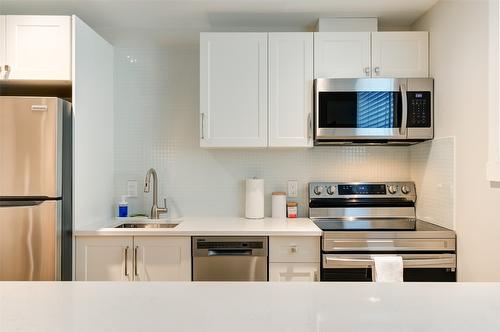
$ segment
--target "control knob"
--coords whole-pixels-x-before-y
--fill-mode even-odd
[[[411,188],[409,186],[405,185],[403,185],[401,189],[402,193],[405,194],[405,195],[410,193],[411,192]]]
[[[321,186],[316,186],[314,189],[314,193],[317,195],[321,195],[322,193],[324,188]]]
[[[390,194],[394,194],[396,193],[398,188],[397,187],[396,185],[389,185],[388,187],[388,191]]]
[[[327,192],[330,196],[331,195],[335,194],[335,186],[330,186],[327,188]]]

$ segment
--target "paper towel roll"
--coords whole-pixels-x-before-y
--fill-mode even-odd
[[[245,214],[246,218],[253,219],[260,219],[264,218],[264,179],[259,179],[254,178],[252,179],[246,179],[246,205]]]

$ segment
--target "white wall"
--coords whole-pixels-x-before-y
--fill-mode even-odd
[[[418,144],[410,147],[410,168],[411,180],[415,182],[417,194],[416,211],[417,218],[426,221],[454,230],[456,229],[455,218],[455,137],[444,137]]]
[[[153,166],[158,172],[160,182],[159,197],[168,197],[171,216],[242,216],[244,212],[244,179],[253,176],[265,178],[266,202],[266,215],[270,214],[270,192],[286,190],[286,180],[299,180],[300,215],[307,215],[307,182],[315,180],[361,181],[404,180],[410,179],[409,150],[404,147],[325,147],[310,149],[218,149],[203,149],[199,147],[199,51],[197,46],[189,47],[178,46],[160,49],[115,49],[115,198],[126,193],[127,180],[138,180],[140,197],[130,200],[132,212],[141,211],[150,212],[150,194],[142,195],[142,186],[147,169]]]
[[[114,58],[112,45],[96,34],[93,30],[77,17],[73,17],[73,54],[74,58],[73,79],[74,133],[74,220],[75,228],[94,223],[113,216],[112,206],[113,202],[114,167],[113,160],[114,155],[113,138],[113,62]]]
[[[431,75],[436,79],[435,96],[436,117],[436,137],[455,136],[456,164],[456,228],[458,239],[458,269],[459,279],[463,281],[500,281],[500,262],[497,257],[500,250],[500,242],[498,238],[500,231],[500,189],[487,181],[485,172],[488,156],[488,25],[488,1],[446,1],[442,0],[417,22],[412,28],[431,31]]]

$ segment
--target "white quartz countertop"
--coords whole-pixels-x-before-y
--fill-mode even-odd
[[[184,218],[177,220],[172,220],[160,219],[159,222],[172,223],[181,222],[175,228],[113,228],[118,225],[127,222],[158,222],[142,218],[118,218],[97,224],[79,228],[74,232],[76,236],[94,236],[98,235],[109,236],[126,235],[133,236],[146,235],[169,236],[282,236],[321,236],[322,232],[309,218],[283,219],[268,218],[255,220],[240,218],[223,217],[221,218]]]
[[[321,332],[326,331],[441,332],[500,331],[500,283],[415,283],[393,284],[351,283],[131,283],[93,282],[89,283],[73,282],[0,282],[0,331],[39,332],[115,331],[124,332],[130,331],[221,332],[227,331],[250,332]]]

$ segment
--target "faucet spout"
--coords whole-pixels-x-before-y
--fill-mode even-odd
[[[159,219],[160,213],[166,213],[168,210],[166,206],[166,199],[164,199],[164,207],[158,207],[158,177],[156,172],[154,168],[150,168],[146,175],[144,186],[144,192],[149,193],[152,185],[153,194],[152,201],[152,206],[150,216],[151,219]],[[150,183],[152,178],[152,184]]]

